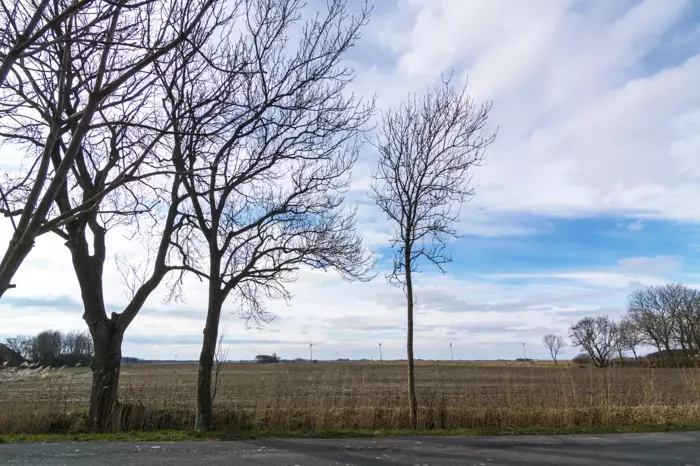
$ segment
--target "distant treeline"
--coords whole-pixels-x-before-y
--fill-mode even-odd
[[[4,343],[10,350],[21,356],[26,362],[55,367],[64,366],[90,366],[94,350],[91,336],[86,332],[75,331],[67,333],[55,330],[45,330],[34,336],[17,336],[13,338],[7,338]]]
[[[616,320],[604,315],[585,317],[570,327],[569,335],[574,346],[581,348],[584,352],[584,356],[577,356],[573,362],[590,361],[598,367],[605,367],[611,364],[626,362],[631,354],[635,361],[668,367],[696,367],[700,362],[700,290],[680,284],[667,284],[659,286],[647,286],[636,290],[629,295],[627,313],[621,318]],[[655,352],[646,356],[642,361],[638,356],[639,347],[654,348]]]

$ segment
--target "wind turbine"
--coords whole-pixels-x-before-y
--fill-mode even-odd
[[[523,351],[524,359],[528,359],[527,358],[525,347],[525,342],[522,343],[523,349]]]
[[[309,343],[310,357],[310,361],[313,362],[313,343],[311,342]]]
[[[451,342],[449,345],[451,356],[452,361],[454,361],[453,348],[453,346]]]
[[[380,361],[380,362],[383,361],[382,354],[382,344],[380,341],[379,345]]]

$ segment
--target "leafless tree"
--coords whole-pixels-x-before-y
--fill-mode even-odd
[[[622,354],[626,352],[631,352],[636,360],[638,359],[637,348],[644,343],[643,336],[639,330],[629,317],[625,316],[618,322],[616,322],[616,345],[621,359],[622,361]]]
[[[19,335],[18,336],[5,339],[5,345],[13,351],[21,355],[24,359],[28,360],[32,359],[33,344],[34,338],[25,336]]]
[[[664,364],[677,365],[684,359],[686,364],[694,362],[700,349],[700,293],[695,289],[679,284],[669,284],[661,286],[650,286],[639,289],[630,294],[628,301],[628,317],[643,338],[644,342],[655,347],[658,351],[659,356]]]
[[[617,353],[618,360],[620,366],[624,366],[625,354],[627,353],[629,345],[626,340],[626,336],[624,332],[625,329],[622,327],[622,323],[617,321],[612,321],[613,340],[612,344],[615,353]]]
[[[178,235],[179,251],[190,272],[209,281],[209,296],[199,364],[196,430],[209,429],[212,421],[212,375],[220,316],[225,301],[231,296],[242,317],[262,324],[270,318],[264,306],[265,299],[290,298],[286,285],[296,279],[301,268],[334,269],[346,280],[365,279],[373,262],[355,231],[355,213],[343,207],[343,192],[349,184],[350,171],[356,159],[363,127],[372,115],[373,103],[365,104],[344,92],[354,73],[340,64],[345,52],[353,45],[367,19],[367,11],[350,17],[342,0],[329,1],[327,12],[303,22],[303,4],[296,0],[245,0],[238,36],[217,41],[218,58],[209,60],[206,70],[190,65],[179,81],[172,83],[166,106],[176,112],[175,158],[183,175],[183,189],[188,198],[180,210],[185,226]],[[202,111],[181,113],[175,103],[181,99],[202,103]],[[300,25],[300,37],[296,47],[286,38]]]
[[[172,163],[173,117],[158,101],[167,94],[162,85],[165,76],[176,77],[184,59],[201,54],[198,49],[230,16],[213,0],[170,0],[166,2],[116,2],[95,0],[89,7],[69,14],[66,22],[47,30],[50,46],[15,62],[1,91],[4,98],[0,102],[0,137],[26,152],[28,163],[5,178],[0,195],[4,213],[12,218],[15,232],[0,269],[0,294],[8,288],[10,280],[40,234],[51,233],[61,236],[69,250],[84,306],[84,317],[94,343],[93,380],[90,404],[90,420],[97,429],[107,428],[117,405],[117,392],[123,335],[147,299],[170,271],[183,269],[170,260],[175,234],[183,220],[178,214],[181,180]],[[107,232],[116,225],[128,225],[137,231],[144,215],[153,239],[152,261],[131,290],[130,301],[122,312],[108,315],[103,296],[103,271],[106,258]],[[70,9],[70,3],[60,0],[49,5],[59,11]],[[74,28],[82,32],[78,37],[71,35]]]
[[[552,358],[556,365],[558,365],[558,361],[557,359],[567,345],[565,341],[561,336],[557,336],[552,334],[548,334],[544,336],[542,341],[544,346],[548,349]]]
[[[614,322],[607,316],[600,316],[596,317],[587,317],[580,320],[575,324],[570,327],[569,333],[572,343],[576,346],[580,347],[588,353],[597,367],[606,367],[613,355],[615,350],[615,343],[616,331]]]
[[[471,181],[471,170],[482,162],[484,149],[493,141],[495,136],[484,136],[483,130],[488,120],[490,105],[476,106],[465,87],[456,90],[447,79],[441,86],[429,90],[423,97],[414,96],[398,108],[383,114],[381,133],[377,146],[379,153],[378,170],[373,174],[372,197],[393,224],[392,246],[394,250],[393,271],[386,277],[390,282],[403,288],[407,298],[407,331],[408,387],[411,427],[417,427],[417,411],[414,374],[413,323],[414,298],[413,273],[418,271],[419,260],[425,259],[439,268],[451,260],[445,248],[449,239],[459,236],[454,225],[459,216],[459,206],[475,194]]]
[[[170,53],[192,33],[211,10],[217,0],[170,0],[166,2],[97,0],[90,2],[58,0],[40,6],[42,14],[31,16],[40,22],[32,28],[42,32],[44,45],[26,56],[6,59],[8,76],[0,84],[0,118],[3,122],[1,137],[8,139],[30,154],[28,164],[7,177],[0,193],[0,212],[11,218],[14,234],[0,264],[0,296],[13,287],[11,280],[40,235],[66,225],[87,212],[94,212],[104,196],[138,174],[138,163],[115,156],[125,142],[120,130],[102,121],[96,124],[95,117],[108,119],[119,113],[126,117],[135,112],[134,99],[146,95],[152,81],[149,77],[154,63]],[[70,185],[72,173],[81,178],[92,176],[91,186],[80,186],[84,195],[49,219],[52,209]],[[86,138],[96,127],[101,127],[103,142],[86,149]],[[122,168],[121,177],[111,173],[115,166]],[[101,154],[85,161],[91,149]],[[6,20],[11,24],[15,15]]]
[[[55,358],[61,354],[62,346],[62,336],[61,332],[54,330],[45,330],[36,335],[34,341],[32,359],[46,365],[50,365],[54,358]]]
[[[94,352],[94,347],[91,336],[88,332],[73,331],[63,335],[62,353],[77,356],[82,356],[91,357]]]

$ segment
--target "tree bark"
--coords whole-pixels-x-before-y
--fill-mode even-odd
[[[89,414],[91,427],[99,432],[116,428],[113,422],[118,400],[118,386],[120,371],[122,341],[126,327],[119,320],[120,314],[113,312],[111,317],[107,315],[103,291],[103,273],[106,254],[105,229],[96,224],[94,218],[85,218],[79,221],[72,222],[66,226],[69,238],[66,244],[71,254],[73,268],[79,283],[84,310],[83,318],[87,325],[93,341],[94,353],[91,365],[93,380],[91,391]],[[91,255],[86,236],[85,224],[90,224],[94,251]],[[64,208],[67,204],[67,193],[64,186],[57,201]]]
[[[209,302],[206,323],[203,333],[203,342],[199,360],[197,391],[197,404],[195,424],[194,427],[195,431],[205,431],[211,429],[213,423],[212,394],[212,376],[219,324],[223,300],[220,296],[220,292],[218,288],[215,290],[210,285]]]
[[[417,428],[417,405],[415,389],[414,355],[413,342],[413,313],[414,305],[410,258],[410,253],[407,247],[406,260],[406,284],[407,306],[407,350],[408,372],[408,387],[410,426],[413,430]]]
[[[118,398],[118,386],[120,373],[121,355],[121,347],[123,339],[123,332],[116,323],[116,314],[113,314],[113,318],[99,321],[90,329],[94,344],[94,354],[91,366],[93,378],[90,402],[90,418],[93,429],[100,431],[112,430],[118,428],[114,424]]]

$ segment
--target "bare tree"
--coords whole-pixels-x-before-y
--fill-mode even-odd
[[[681,351],[686,365],[694,365],[700,350],[700,291],[681,284],[668,284],[663,289],[663,300],[672,311],[674,322],[674,332],[673,339],[676,345]]]
[[[552,358],[556,365],[558,365],[557,359],[567,345],[562,337],[551,334],[548,334],[544,336],[542,341],[544,346],[548,349]]]
[[[616,323],[616,342],[621,359],[622,359],[622,353],[631,352],[636,360],[638,360],[637,349],[643,342],[643,336],[639,330],[629,317],[625,316],[620,321]]]
[[[34,343],[34,339],[30,337],[19,335],[18,336],[5,339],[5,344],[8,348],[17,353],[21,355],[25,360],[31,360]]]
[[[13,286],[10,281],[31,250],[37,237],[69,223],[88,211],[93,213],[103,196],[130,180],[139,164],[123,163],[122,177],[116,175],[108,187],[106,180],[119,160],[115,160],[114,152],[119,150],[119,132],[112,127],[112,146],[105,142],[106,154],[97,166],[80,162],[85,153],[85,138],[95,128],[94,117],[115,109],[127,114],[135,110],[129,104],[133,97],[144,95],[151,82],[148,77],[154,63],[172,51],[199,26],[203,17],[210,12],[217,0],[171,0],[167,2],[93,1],[77,9],[72,0],[57,0],[42,6],[38,27],[47,37],[47,44],[25,57],[13,59],[6,79],[0,82],[0,117],[3,121],[3,136],[27,150],[33,159],[23,171],[7,178],[0,195],[1,212],[12,219],[14,233],[0,264],[0,297]],[[90,167],[96,175],[91,186],[83,187],[84,195],[77,203],[48,220],[51,209],[67,188],[72,172],[83,178]],[[54,21],[58,16],[64,21]]]
[[[246,0],[238,39],[216,40],[217,58],[207,60],[215,64],[205,71],[193,65],[183,69],[182,78],[172,83],[166,105],[176,114],[175,158],[183,175],[183,188],[188,197],[180,210],[186,225],[176,240],[189,271],[209,281],[208,309],[199,363],[196,430],[210,429],[212,421],[212,374],[220,317],[224,303],[231,296],[241,316],[260,324],[271,318],[265,309],[264,299],[291,298],[286,285],[296,279],[301,268],[334,269],[346,280],[365,279],[372,264],[371,255],[363,248],[360,237],[355,232],[355,213],[344,208],[342,194],[349,184],[350,171],[357,157],[362,128],[372,115],[373,106],[346,95],[345,89],[355,75],[341,64],[341,59],[355,41],[368,16],[364,10],[358,17],[348,15],[344,0],[329,1],[327,12],[301,24],[303,3],[296,0]],[[175,103],[183,99],[202,103],[202,111],[181,113]],[[301,25],[298,45],[293,48],[286,35]]]
[[[629,345],[625,339],[626,337],[624,330],[620,322],[613,321],[612,326],[613,338],[612,345],[617,355],[619,363],[622,367],[624,364],[625,354],[627,353]]]
[[[669,284],[661,286],[650,286],[638,289],[631,293],[628,299],[628,317],[643,338],[644,342],[655,347],[658,351],[659,356],[664,364],[676,365],[680,362],[677,357],[684,358],[686,363],[693,363],[700,348],[700,293],[696,290],[680,284]]]
[[[62,353],[77,356],[91,357],[94,352],[94,347],[89,332],[72,331],[72,332],[63,335]]]
[[[228,18],[215,0],[170,0],[166,2],[116,2],[104,0],[69,15],[66,23],[47,29],[50,46],[16,62],[2,90],[3,99],[0,103],[0,137],[26,151],[30,163],[5,178],[0,197],[5,214],[11,217],[15,232],[0,269],[0,294],[9,287],[10,280],[40,234],[51,233],[61,236],[70,252],[84,307],[83,316],[94,342],[93,381],[90,403],[90,418],[95,429],[107,428],[116,407],[123,335],[147,299],[170,271],[183,269],[169,260],[175,233],[182,222],[177,209],[183,197],[180,193],[180,176],[172,165],[173,116],[156,102],[166,94],[161,85],[164,76],[174,76],[182,59],[200,54],[198,49]],[[108,315],[102,292],[107,232],[116,225],[126,225],[138,231],[142,215],[150,222],[146,230],[153,233],[153,258],[138,282],[134,283],[124,312]],[[63,12],[70,4],[62,0],[50,4]],[[72,30],[82,31],[76,38]]]
[[[587,352],[597,367],[606,367],[613,355],[615,350],[615,345],[616,331],[614,322],[607,316],[600,316],[596,317],[587,317],[580,320],[575,324],[570,327],[569,333],[572,343],[576,346],[580,347]]]
[[[61,354],[63,343],[63,336],[60,331],[52,330],[44,330],[35,337],[32,358],[33,360],[38,361],[45,365],[50,365],[55,358]]]
[[[419,261],[423,258],[440,268],[451,260],[446,251],[447,241],[459,235],[454,225],[459,215],[459,206],[474,194],[471,178],[471,170],[482,162],[484,149],[493,141],[495,136],[483,136],[483,129],[487,122],[490,104],[477,107],[465,88],[455,89],[448,80],[422,97],[414,96],[397,109],[386,112],[383,116],[381,133],[377,146],[379,153],[378,170],[373,174],[372,197],[393,224],[394,229],[391,241],[394,250],[393,271],[386,277],[391,283],[402,287],[407,296],[407,330],[408,392],[411,426],[417,427],[417,411],[414,374],[413,325],[414,291],[412,274],[418,271]]]

